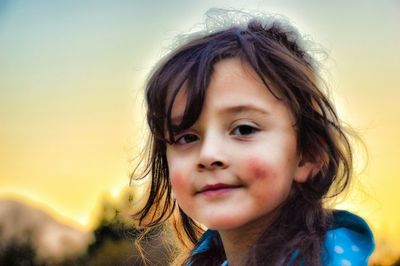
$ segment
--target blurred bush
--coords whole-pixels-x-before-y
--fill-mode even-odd
[[[12,238],[8,243],[4,243],[0,248],[0,265],[9,266],[19,265],[21,266],[42,265],[36,262],[36,253],[34,247],[30,241],[24,242],[23,243]]]

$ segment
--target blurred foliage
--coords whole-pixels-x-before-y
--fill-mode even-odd
[[[94,266],[101,266],[116,265],[120,266],[145,265],[168,265],[171,254],[171,248],[163,239],[164,235],[161,227],[150,230],[146,235],[141,242],[142,251],[146,254],[146,260],[141,254],[135,243],[143,234],[143,230],[135,227],[132,223],[128,214],[132,208],[133,200],[134,197],[131,190],[127,190],[122,192],[119,198],[113,201],[107,198],[103,199],[102,208],[98,218],[98,225],[93,232],[95,239],[89,246],[83,261],[85,265]]]
[[[21,242],[13,239],[6,243],[0,248],[0,265],[9,266],[36,266],[43,265],[36,261],[36,252],[33,245],[30,241]]]

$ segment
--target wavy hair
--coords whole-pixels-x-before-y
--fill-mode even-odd
[[[158,225],[168,220],[172,220],[179,238],[189,249],[194,246],[203,232],[201,225],[189,217],[176,205],[172,195],[166,153],[166,145],[173,140],[172,134],[171,111],[176,96],[183,87],[187,88],[187,104],[178,130],[187,128],[194,124],[200,115],[207,90],[216,63],[227,58],[237,57],[252,67],[264,83],[266,89],[287,106],[295,118],[298,150],[305,159],[320,164],[320,171],[304,183],[294,183],[288,198],[284,203],[277,218],[260,237],[248,254],[248,265],[260,265],[266,262],[270,265],[284,265],[290,262],[296,265],[302,262],[306,265],[320,265],[321,246],[326,232],[331,222],[331,212],[323,207],[323,203],[326,198],[337,196],[348,186],[352,171],[352,153],[349,141],[332,104],[321,88],[324,84],[318,75],[315,61],[302,45],[303,40],[295,29],[282,21],[274,19],[267,21],[254,18],[245,23],[198,34],[167,55],[150,76],[146,87],[147,121],[151,132],[149,152],[144,171],[140,178],[149,175],[151,179],[147,201],[142,208],[134,216],[142,226],[150,227]],[[225,259],[225,254],[221,245],[216,244],[211,249],[188,257],[185,263],[189,262],[193,265],[220,265]],[[133,172],[132,178],[138,178]]]

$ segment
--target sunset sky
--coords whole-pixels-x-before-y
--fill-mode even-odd
[[[36,1],[0,0],[0,198],[13,198],[34,202],[68,222],[88,230],[92,225],[93,211],[104,194],[117,196],[120,190],[128,185],[132,162],[145,138],[143,104],[141,96],[146,77],[156,62],[167,52],[176,35],[187,32],[204,19],[204,13],[211,7],[243,9],[284,15],[304,34],[314,41],[318,49],[327,53],[322,60],[323,71],[342,118],[358,132],[367,148],[368,157],[359,143],[356,156],[358,173],[351,192],[340,207],[350,209],[366,218],[375,233],[379,245],[400,254],[400,137],[400,1],[317,1],[274,0],[268,1],[209,0],[201,1],[66,1],[40,0]]]

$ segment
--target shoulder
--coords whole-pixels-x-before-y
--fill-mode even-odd
[[[337,210],[333,212],[333,224],[326,234],[325,240],[323,244],[322,261],[324,266],[357,266],[368,265],[368,260],[375,247],[374,239],[371,230],[365,220],[358,216],[347,211]],[[192,253],[192,255],[209,250],[213,242],[221,245],[220,238],[217,231],[207,230],[200,239]]]
[[[333,212],[333,218],[334,220],[333,225],[327,232],[325,240],[323,245],[324,251],[322,255],[323,265],[337,265],[348,266],[368,265],[368,260],[375,247],[373,235],[367,223],[360,217],[347,211],[337,210]]]
[[[192,255],[200,253],[210,249],[211,246],[213,241],[216,241],[219,237],[217,231],[211,230],[209,229],[204,233],[196,245],[193,251],[192,250]]]

